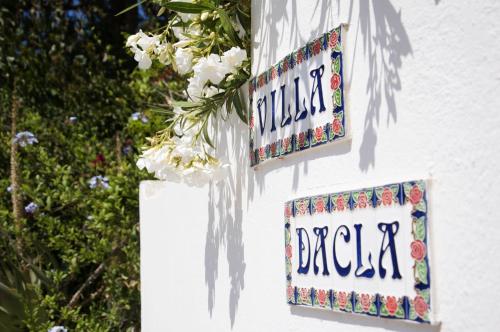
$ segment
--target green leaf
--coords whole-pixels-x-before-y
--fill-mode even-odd
[[[186,101],[173,101],[172,104],[175,107],[189,108],[201,106],[201,103],[192,102]]]
[[[397,185],[393,185],[390,187],[391,193],[392,191],[393,196],[397,196],[399,193],[399,186]]]
[[[426,262],[425,261],[421,261],[416,263],[416,271],[417,277],[420,282],[424,284],[427,284],[427,275],[428,271]]]
[[[242,121],[246,124],[248,124],[247,116],[246,115],[240,98],[239,91],[235,91],[237,92],[233,95],[233,104],[236,110],[237,115],[239,116]]]
[[[220,17],[221,24],[224,30],[230,39],[230,40],[236,44],[238,44],[238,38],[234,29],[231,23],[231,21],[227,13],[224,9],[217,9],[217,11]]]
[[[403,185],[404,193],[406,197],[409,197],[412,186],[411,183],[405,182]]]
[[[116,14],[114,15],[117,16],[121,15],[139,6],[149,0],[142,0],[128,7]]]
[[[165,7],[170,10],[183,13],[200,13],[207,10],[212,10],[215,8],[212,6],[210,6],[206,3],[200,4],[202,3],[192,3],[175,1],[173,2],[169,2],[164,4],[164,8]]]
[[[167,8],[162,6],[159,10],[157,14],[157,16],[161,16],[166,10],[166,9]]]
[[[212,148],[216,149],[215,148],[210,138],[208,131],[208,117],[207,120],[204,122],[202,130],[204,140],[205,140],[207,144],[209,144]]]
[[[386,305],[382,305],[380,311],[383,316],[388,316],[389,314],[388,309],[387,311]]]
[[[290,244],[291,240],[291,236],[289,231],[285,231],[285,243],[286,245]]]
[[[430,290],[428,289],[423,289],[425,290],[421,290],[417,292],[418,294],[418,295],[422,296],[422,297],[426,302],[427,303],[431,302],[430,301]]]
[[[415,207],[416,210],[419,211],[426,212],[426,204],[424,200],[422,199]]]
[[[334,104],[340,106],[342,104],[341,95],[340,89],[339,89],[335,91],[334,98]]]
[[[340,72],[340,57],[338,57],[334,59],[332,65],[333,65],[333,69],[335,73],[339,74]]]
[[[423,241],[425,238],[426,231],[425,228],[425,221],[424,217],[421,217],[416,220],[414,225],[415,229],[415,239]]]
[[[251,26],[251,19],[248,13],[248,12],[247,8],[241,8],[244,6],[240,3],[238,3],[237,8],[237,15],[240,22],[245,29],[249,29]]]

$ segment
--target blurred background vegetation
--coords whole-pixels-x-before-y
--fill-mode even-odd
[[[148,110],[148,105],[162,102],[161,91],[177,81],[171,72],[161,70],[142,72],[134,70],[136,64],[124,48],[125,36],[142,28],[149,31],[162,24],[162,19],[146,20],[158,12],[158,7],[144,4],[119,16],[114,15],[137,0],[1,0],[0,5],[0,331],[46,331],[56,325],[63,325],[70,331],[140,331],[138,182],[148,176],[136,168],[135,161],[145,138],[162,128],[164,117]],[[16,134],[24,131],[32,132],[38,143],[24,145],[14,140]]]

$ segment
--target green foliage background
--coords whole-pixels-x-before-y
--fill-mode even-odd
[[[162,128],[162,116],[146,112],[149,122],[133,121],[130,116],[150,103],[161,103],[161,96],[155,93],[155,88],[167,84],[168,73],[145,74],[134,71],[135,63],[125,52],[123,32],[134,33],[157,8],[144,6],[117,17],[113,15],[136,1],[88,0],[65,0],[43,1],[5,0],[0,3],[0,312],[0,331],[45,331],[55,325],[63,325],[71,331],[140,331],[138,182],[148,176],[135,167],[135,159],[146,138]],[[12,112],[17,113],[17,131],[32,131],[40,143],[19,149],[14,155],[20,188],[16,198],[6,190],[11,184]],[[88,182],[95,175],[108,176],[111,189],[91,189]],[[33,214],[25,213],[24,206],[34,201],[40,208]],[[16,222],[12,199],[19,199],[21,214]],[[78,117],[74,123],[68,119],[73,116]]]

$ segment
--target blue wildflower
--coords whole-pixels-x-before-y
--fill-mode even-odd
[[[50,332],[68,332],[68,330],[63,326],[55,326],[51,328],[47,331]]]
[[[144,114],[139,112],[136,112],[131,115],[132,120],[137,121],[139,120],[143,122],[144,123],[146,123],[150,120]]]
[[[6,190],[7,190],[7,192],[11,193],[12,191],[12,187],[13,186],[9,185]]]
[[[32,202],[31,202],[26,206],[25,207],[25,212],[29,214],[34,214],[38,209],[38,205],[36,203]]]
[[[92,177],[89,181],[89,186],[91,189],[95,189],[99,187],[101,187],[105,189],[109,189],[110,187],[109,183],[109,179],[100,175]]]
[[[39,142],[38,141],[34,134],[28,131],[24,131],[16,134],[14,140],[14,144],[18,144],[22,147],[23,147],[34,144]]]
[[[123,147],[122,152],[124,155],[128,155],[133,152],[133,147],[131,145],[127,145]]]

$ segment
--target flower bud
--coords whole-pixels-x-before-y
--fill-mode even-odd
[[[208,16],[209,18],[209,13],[207,12],[203,12],[200,17],[201,21],[203,21],[207,20]]]

